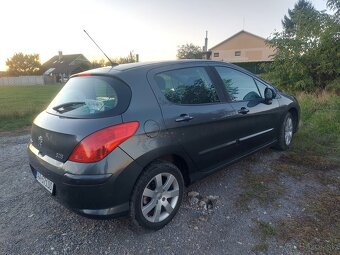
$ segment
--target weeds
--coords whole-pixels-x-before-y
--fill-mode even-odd
[[[249,171],[247,171],[241,181],[241,186],[243,187],[243,191],[238,200],[237,205],[242,209],[248,209],[248,204],[253,200],[257,200],[261,204],[266,204],[270,203],[274,201],[284,193],[283,188],[279,185],[278,180],[278,175],[275,173],[269,172],[271,173],[260,173],[256,174]]]
[[[324,92],[317,95],[318,96],[307,94],[300,94],[297,96],[301,107],[301,117],[299,130],[294,137],[294,141],[290,150],[291,151],[299,154],[308,155],[317,155],[322,157],[326,157],[340,164],[340,96]]]
[[[267,243],[265,242],[261,242],[257,244],[253,247],[252,251],[255,252],[263,252],[263,253],[268,251],[268,247],[269,248]]]
[[[339,233],[340,225],[340,192],[323,191],[318,197],[303,202],[306,206],[305,216],[297,218],[280,220],[277,226],[277,237],[281,240],[285,242],[291,239],[295,240],[298,244],[299,249],[308,253],[309,254],[336,254],[340,253],[340,231]]]
[[[273,225],[269,223],[264,221],[256,220],[256,226],[253,230],[253,231],[255,234],[260,236],[260,242],[254,246],[252,250],[255,252],[267,252],[268,248],[268,244],[266,243],[267,239],[275,236],[276,234],[276,230]]]

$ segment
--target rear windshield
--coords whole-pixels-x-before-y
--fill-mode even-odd
[[[84,118],[93,118],[111,116],[122,114],[127,108],[130,102],[131,96],[131,90],[125,83],[113,77],[95,76],[83,76],[72,78],[68,81],[47,108],[47,112],[67,117]]]

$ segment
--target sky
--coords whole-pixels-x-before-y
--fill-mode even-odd
[[[15,52],[22,52],[26,54],[39,54],[42,63],[46,61],[61,51],[65,54],[74,54],[81,53],[91,61],[104,58],[102,54],[90,40],[83,31],[85,29],[111,58],[127,56],[131,50],[139,54],[141,61],[167,60],[176,59],[177,46],[189,43],[204,46],[205,31],[208,31],[208,49],[243,29],[252,33],[266,38],[276,30],[281,31],[281,20],[287,12],[288,8],[292,9],[298,0],[174,0],[30,0],[0,0],[0,70],[6,70],[6,59],[11,57]],[[322,10],[326,9],[326,0],[312,0],[315,9]]]

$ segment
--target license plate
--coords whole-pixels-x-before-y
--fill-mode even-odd
[[[54,183],[42,175],[41,173],[37,172],[36,176],[36,180],[41,184],[52,194],[53,192],[54,187]]]

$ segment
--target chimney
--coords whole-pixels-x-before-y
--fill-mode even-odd
[[[59,61],[62,60],[62,51],[58,51],[59,59]]]
[[[205,45],[204,47],[205,51],[204,49],[205,52],[208,51],[208,31],[206,31]]]

